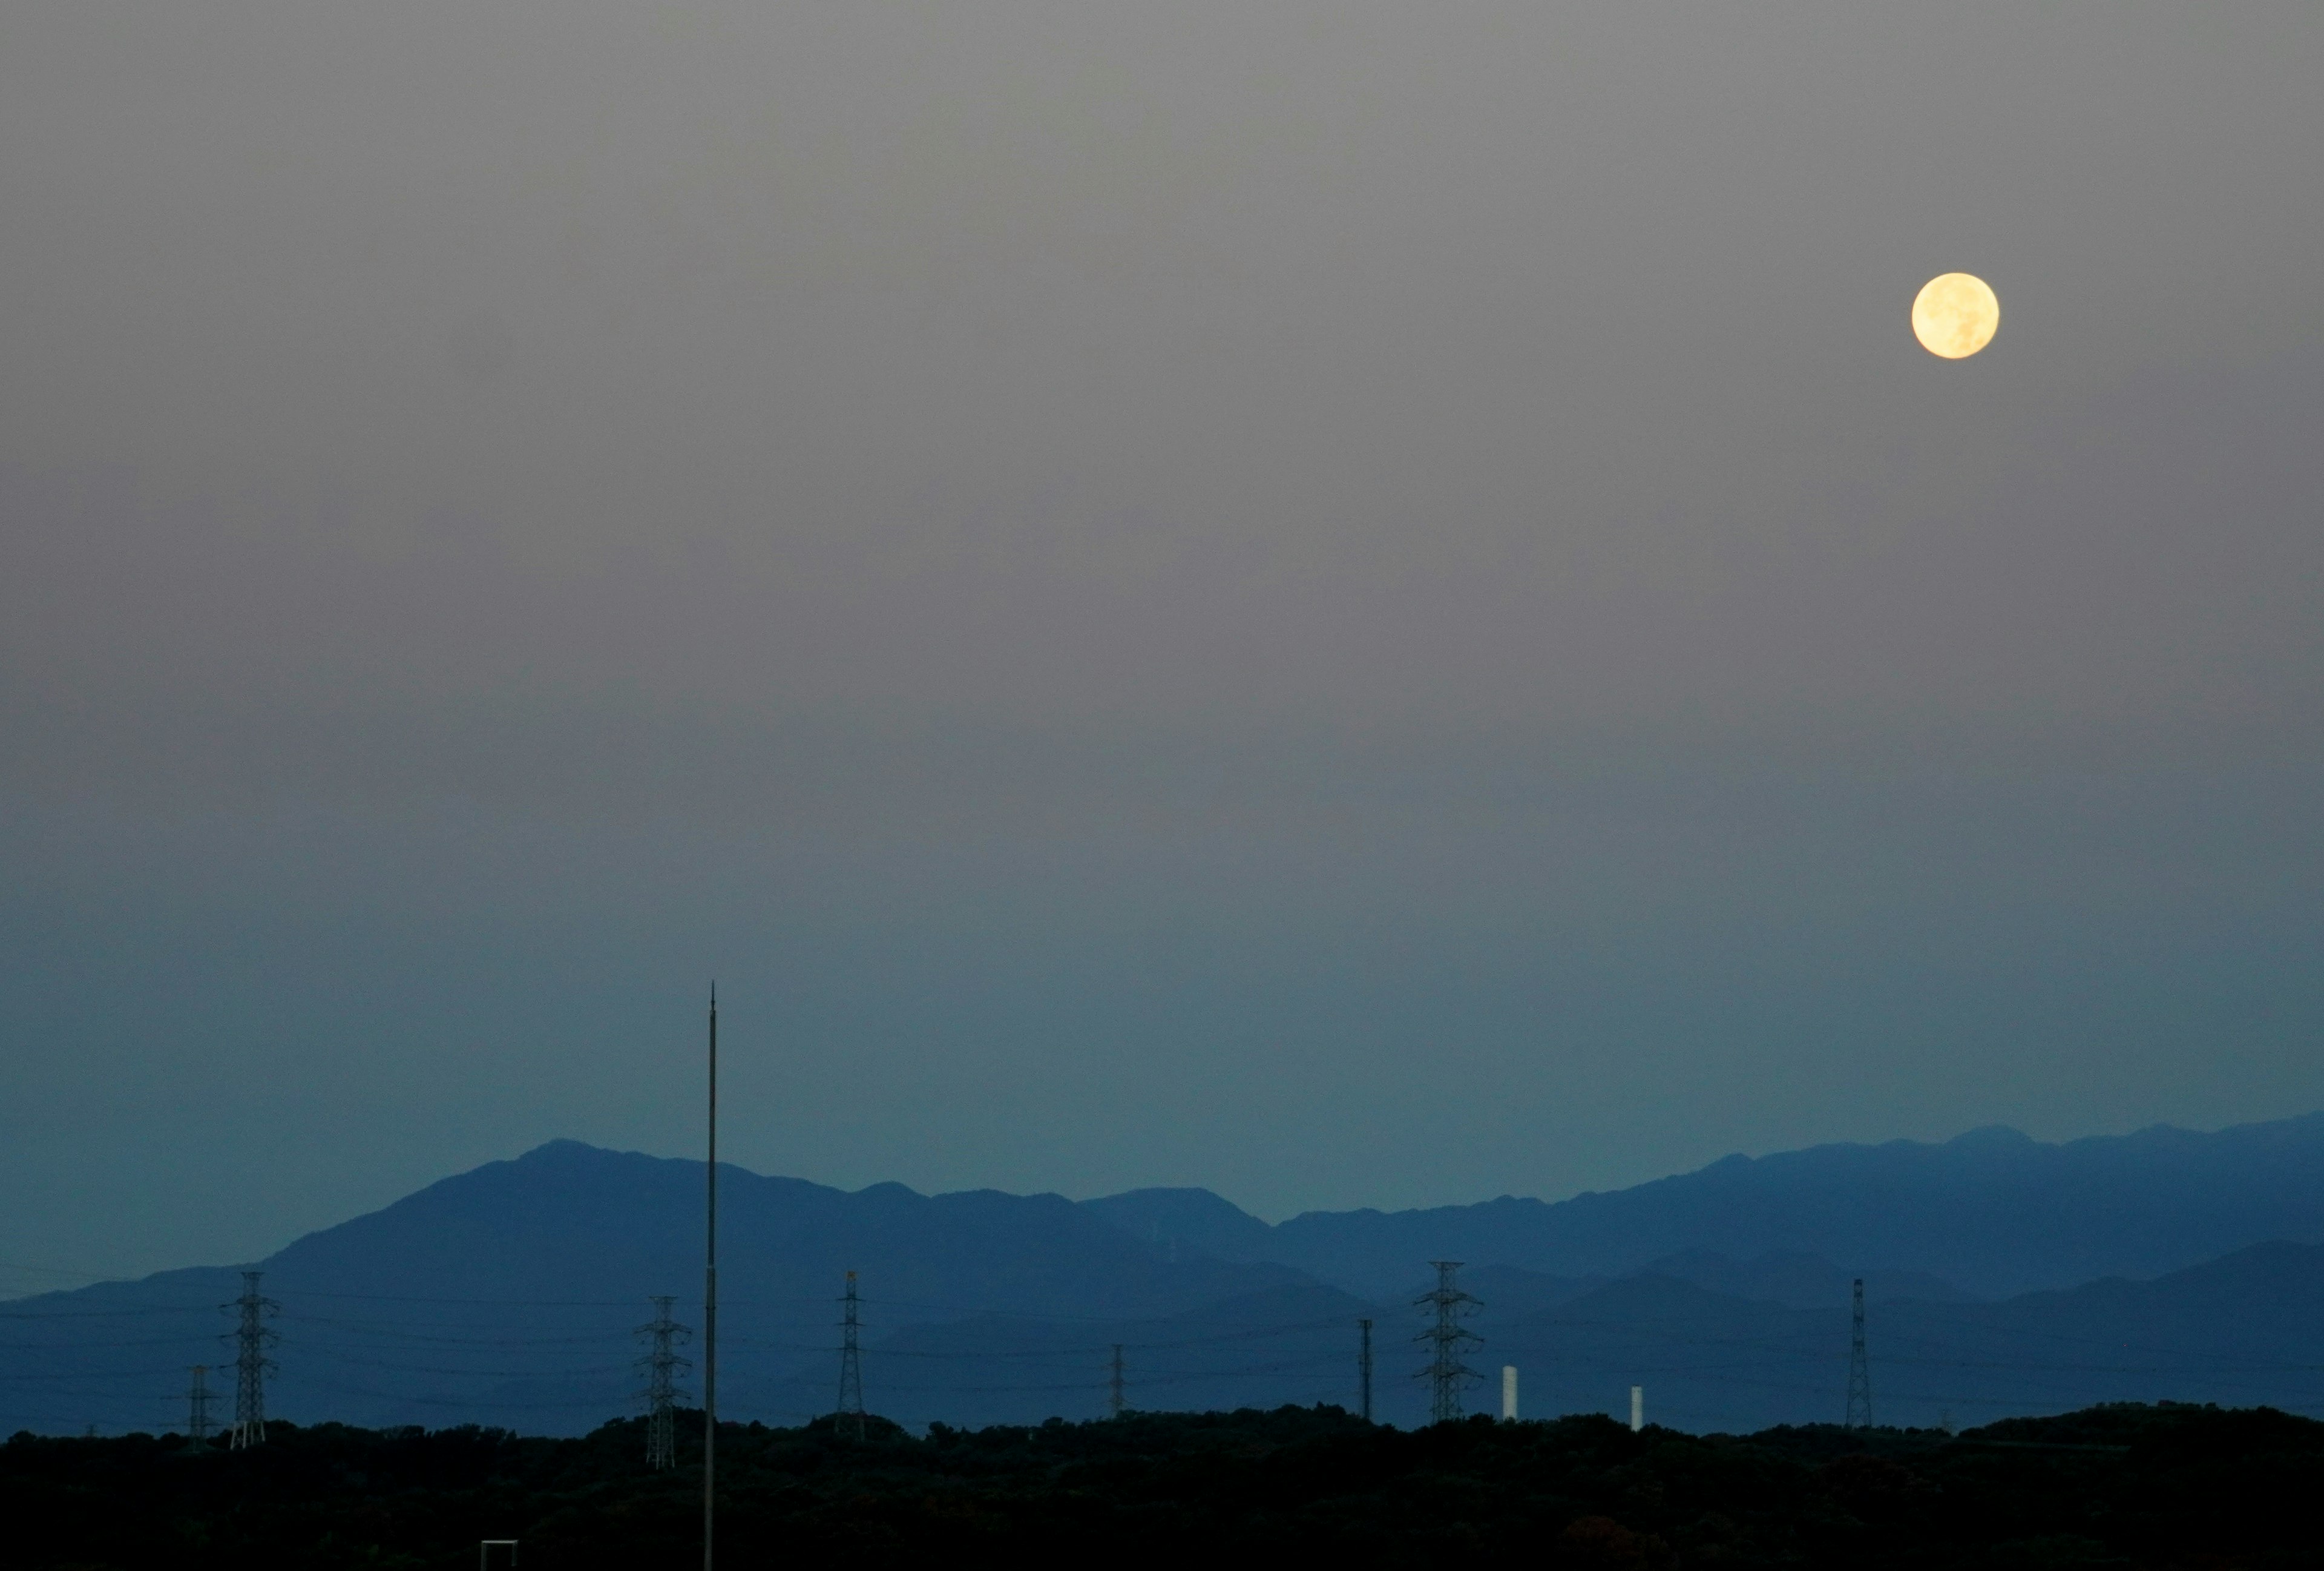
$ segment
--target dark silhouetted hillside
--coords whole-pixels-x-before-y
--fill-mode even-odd
[[[1335,1409],[1284,1409],[909,1435],[875,1419],[860,1442],[825,1421],[802,1428],[721,1425],[717,1543],[724,1564],[825,1562],[875,1566],[1221,1563],[1785,1568],[2143,1567],[2247,1571],[2315,1564],[2314,1502],[2324,1493],[2324,1426],[2267,1410],[2113,1407],[1960,1435],[1804,1427],[1711,1440],[1589,1419],[1509,1425],[1480,1419],[1406,1433],[1366,1425]],[[149,1566],[471,1566],[482,1538],[516,1539],[526,1567],[612,1568],[684,1564],[700,1545],[699,1427],[684,1423],[677,1467],[648,1473],[640,1424],[629,1420],[574,1439],[525,1439],[502,1432],[281,1428],[264,1446],[239,1453],[169,1439],[16,1438],[0,1446],[0,1509],[9,1520],[10,1564],[32,1571],[143,1571]]]

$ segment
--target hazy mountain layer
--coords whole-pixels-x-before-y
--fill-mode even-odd
[[[2053,1148],[1988,1132],[1941,1146],[1835,1147],[1713,1168],[1619,1194],[1409,1213],[1310,1215],[1272,1229],[1203,1191],[1148,1191],[1088,1204],[984,1191],[928,1197],[892,1184],[853,1193],[722,1168],[722,1410],[741,1417],[794,1421],[833,1405],[844,1273],[859,1272],[864,1390],[872,1407],[905,1421],[970,1424],[1104,1411],[1116,1344],[1133,1408],[1357,1401],[1358,1321],[1373,1321],[1375,1410],[1406,1423],[1424,1413],[1420,1308],[1431,1258],[1462,1257],[1484,1345],[1470,1356],[1489,1406],[1501,1363],[1519,1366],[1526,1413],[1626,1409],[1629,1385],[1646,1386],[1652,1416],[1686,1427],[1732,1428],[1837,1416],[1846,1377],[1848,1281],[1868,1278],[1876,1395],[1883,1419],[1971,1421],[2121,1398],[2324,1404],[2324,1249],[2295,1242],[2235,1247],[2313,1208],[2294,1180],[2315,1154],[2318,1119],[2201,1136],[2167,1131]],[[632,1407],[650,1295],[669,1295],[687,1326],[699,1321],[702,1166],[560,1142],[445,1180],[374,1214],[301,1239],[263,1263],[265,1293],[279,1303],[272,1413],[376,1424],[478,1422],[571,1434]],[[219,1419],[232,1416],[231,1271],[205,1268],[0,1305],[0,1432],[182,1425],[189,1364],[210,1364]],[[2061,1260],[2154,1259],[2195,1247],[2208,1226],[2222,1257],[2150,1280],[2103,1280],[1988,1302],[1969,1301],[1939,1273],[1987,1286],[2049,1242]],[[1895,1219],[1883,1232],[1867,1208],[1885,1194]]]
[[[374,1424],[479,1421],[552,1433],[576,1433],[630,1406],[650,1294],[673,1295],[679,1321],[698,1326],[702,1290],[703,1165],[559,1142],[438,1182],[380,1211],[302,1238],[263,1263],[264,1293],[281,1304],[272,1411]],[[997,1313],[1146,1321],[1308,1278],[1286,1267],[1192,1258],[1175,1262],[1063,1197],[978,1191],[928,1197],[892,1183],[851,1193],[721,1165],[721,1389],[724,1410],[772,1419],[806,1417],[828,1402],[844,1273],[858,1271],[866,1341],[910,1326]],[[0,1305],[14,1361],[0,1382],[0,1430],[151,1428],[183,1420],[188,1364],[231,1364],[223,1303],[241,1289],[232,1271],[193,1271]],[[230,1416],[232,1370],[212,1374]]]
[[[1976,1131],[1942,1144],[1830,1145],[1755,1159],[1734,1155],[1692,1173],[1554,1203],[1506,1197],[1482,1204],[1390,1213],[1370,1210],[1308,1213],[1271,1227],[1200,1190],[1140,1190],[1084,1204],[1131,1235],[1230,1261],[1280,1262],[1366,1297],[1400,1291],[1422,1260],[1451,1258],[1572,1277],[1627,1274],[1683,1252],[1711,1252],[1739,1261],[1780,1254],[1817,1255],[1850,1273],[1923,1272],[1919,1297],[1944,1291],[1924,1277],[1985,1297],[2071,1284],[2110,1274],[2153,1276],[2269,1239],[2324,1242],[2324,1114],[2204,1133],[2158,1126],[2132,1134],[2048,1145],[2002,1127]]]
[[[2058,1412],[2098,1402],[2173,1400],[2324,1414],[2324,1247],[2272,1243],[2144,1283],[2115,1279],[1991,1303],[1891,1302],[1868,1311],[1867,1336],[1876,1421],[1886,1426],[1980,1425],[2006,1416]],[[1499,1326],[1478,1317],[1488,1341],[1472,1362],[1491,1375],[1505,1363],[1519,1367],[1526,1411],[1536,1415],[1591,1410],[1626,1415],[1630,1385],[1645,1387],[1648,1418],[1683,1429],[1741,1431],[1781,1423],[1836,1422],[1844,1417],[1849,1336],[1848,1312],[1742,1300],[1656,1274],[1646,1273]]]

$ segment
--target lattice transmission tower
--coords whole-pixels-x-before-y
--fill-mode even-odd
[[[646,1379],[648,1467],[657,1470],[675,1466],[674,1413],[681,1393],[677,1384],[680,1373],[692,1368],[691,1362],[675,1352],[676,1342],[691,1336],[691,1329],[671,1319],[674,1295],[649,1298],[658,1311],[652,1322],[636,1328],[636,1334],[648,1339],[648,1353],[637,1361],[637,1367]]]
[[[1359,1371],[1360,1418],[1367,1423],[1372,1422],[1373,1415],[1373,1363],[1372,1334],[1374,1322],[1368,1317],[1357,1321],[1360,1331]]]
[[[189,1405],[188,1438],[197,1444],[207,1442],[213,1429],[209,1411],[210,1392],[207,1382],[208,1365],[190,1366],[191,1382],[186,1394]]]
[[[1860,1278],[1853,1281],[1852,1300],[1851,1352],[1844,1428],[1851,1429],[1869,1429],[1872,1426],[1872,1400],[1866,1337],[1864,1284]]]
[[[843,1300],[841,1365],[835,1428],[861,1441],[865,1437],[865,1419],[862,1387],[859,1339],[861,1327],[857,1273],[847,1271]]]
[[[235,1409],[230,1441],[231,1449],[243,1449],[265,1440],[264,1382],[267,1373],[277,1367],[265,1350],[280,1338],[266,1322],[280,1312],[281,1305],[258,1291],[263,1271],[248,1270],[241,1273],[245,1286],[240,1298],[220,1308],[238,1311],[237,1329],[233,1335],[237,1345]]]
[[[1454,1277],[1463,1261],[1430,1261],[1438,1272],[1438,1287],[1415,1300],[1415,1307],[1433,1311],[1432,1324],[1415,1339],[1429,1345],[1431,1361],[1415,1377],[1431,1382],[1431,1422],[1454,1421],[1462,1416],[1464,1390],[1483,1377],[1462,1362],[1465,1352],[1482,1345],[1482,1339],[1464,1327],[1462,1322],[1482,1308],[1481,1302],[1457,1287]]]
[[[1125,1390],[1126,1386],[1124,1355],[1125,1345],[1111,1345],[1110,1377],[1109,1413],[1111,1418],[1120,1419],[1126,1410]]]

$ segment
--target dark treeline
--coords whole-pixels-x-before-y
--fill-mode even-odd
[[[909,1435],[875,1418],[858,1439],[821,1420],[798,1429],[721,1426],[720,1554],[737,1567],[827,1551],[869,1564],[1205,1555],[1322,1555],[1352,1564],[1414,1564],[1451,1553],[1573,1566],[2289,1566],[2317,1565],[2316,1502],[2324,1498],[2324,1425],[2273,1411],[2118,1405],[1969,1431],[1786,1427],[1740,1438],[1627,1429],[1601,1417],[1513,1424],[1481,1418],[1409,1432],[1366,1424],[1334,1408],[1133,1415],[1102,1421]],[[0,1448],[0,1515],[15,1566],[473,1566],[481,1539],[518,1539],[529,1571],[687,1563],[699,1539],[699,1437],[676,1469],[646,1474],[641,1422],[628,1419],[579,1438],[530,1438],[497,1429],[383,1429],[276,1425],[266,1445],[240,1454],[173,1437],[57,1438],[20,1434]]]
[[[1284,1554],[1361,1564],[1415,1564],[1445,1556],[1576,1566],[2268,1567],[2319,1564],[2316,1501],[2324,1500],[2324,1425],[2267,1409],[2124,1406],[1998,1424],[1967,1434],[1784,1427],[1745,1437],[1630,1430],[1600,1417],[1508,1424],[1482,1418],[1413,1431],[1370,1426],[1333,1408],[1128,1416],[1114,1420],[910,1435],[875,1418],[860,1441],[823,1421],[799,1428],[721,1426],[719,1540],[724,1563],[743,1567],[824,1552],[873,1565]],[[699,1453],[657,1474],[642,1470],[642,1422],[629,1419],[572,1440],[468,1428],[429,1431],[276,1425],[264,1446],[236,1454],[173,1436],[77,1439],[18,1435],[0,1449],[0,1516],[12,1565],[32,1568],[475,1566],[482,1538],[517,1538],[527,1571],[689,1564],[699,1532]]]

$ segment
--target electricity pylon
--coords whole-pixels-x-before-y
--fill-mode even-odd
[[[1468,1385],[1482,1378],[1462,1361],[1463,1353],[1481,1345],[1482,1339],[1463,1327],[1460,1322],[1483,1308],[1480,1300],[1458,1289],[1453,1277],[1463,1261],[1439,1261],[1429,1262],[1438,1271],[1438,1286],[1414,1301],[1416,1308],[1433,1309],[1433,1324],[1415,1339],[1430,1345],[1430,1363],[1415,1376],[1431,1382],[1433,1422],[1454,1421],[1462,1416],[1462,1393]]]
[[[277,1367],[264,1351],[280,1337],[265,1322],[280,1312],[280,1304],[259,1294],[262,1271],[244,1271],[244,1291],[236,1300],[219,1308],[238,1311],[236,1375],[235,1411],[230,1443],[231,1449],[243,1449],[263,1442],[265,1438],[264,1382],[267,1372]]]
[[[1868,1429],[1872,1427],[1872,1404],[1866,1338],[1864,1284],[1860,1278],[1853,1281],[1851,1354],[1844,1427],[1850,1429]]]
[[[840,1380],[835,1428],[861,1441],[866,1437],[861,1376],[859,1336],[860,1326],[857,1273],[851,1270],[845,1273]]]
[[[692,1369],[691,1362],[675,1353],[675,1342],[691,1336],[691,1329],[675,1322],[670,1316],[675,1296],[651,1296],[658,1313],[652,1322],[636,1328],[636,1334],[649,1338],[649,1351],[637,1363],[648,1381],[644,1395],[648,1407],[648,1467],[657,1470],[675,1466],[674,1411],[680,1394],[676,1385],[678,1372]]]
[[[1367,1423],[1371,1422],[1373,1414],[1372,1391],[1373,1385],[1372,1321],[1370,1317],[1358,1320],[1360,1334],[1359,1360],[1360,1418]]]
[[[1125,1411],[1125,1396],[1124,1345],[1111,1345],[1109,1409],[1111,1417],[1120,1419]]]
[[[187,1431],[189,1440],[197,1444],[207,1443],[211,1432],[211,1422],[208,1406],[211,1393],[207,1384],[208,1365],[190,1366],[191,1382],[188,1391],[189,1414]]]

